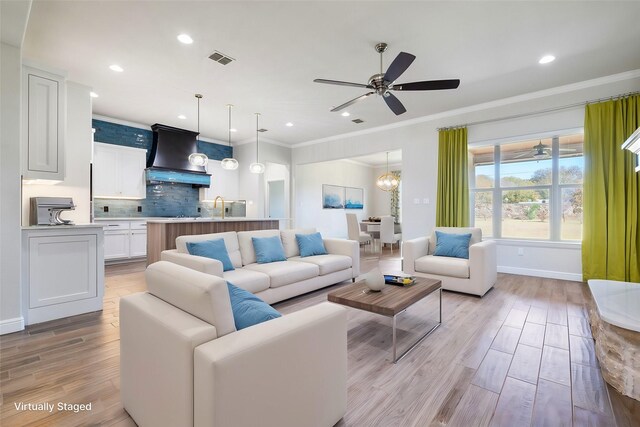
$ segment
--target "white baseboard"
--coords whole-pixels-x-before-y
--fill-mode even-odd
[[[563,280],[582,282],[582,274],[574,273],[568,273],[564,272],[543,270],[522,268],[516,267],[502,266],[498,266],[497,271],[501,273],[539,277],[549,278]]]
[[[0,321],[0,335],[2,335],[24,330],[25,326],[23,317],[16,318],[6,319]]]

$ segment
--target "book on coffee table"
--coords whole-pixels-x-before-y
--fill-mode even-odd
[[[385,282],[387,284],[399,286],[409,286],[415,283],[415,277],[404,273],[394,273],[392,274],[384,274]]]

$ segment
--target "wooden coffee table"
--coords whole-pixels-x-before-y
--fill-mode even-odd
[[[418,277],[413,285],[406,287],[387,285],[379,292],[371,292],[362,280],[328,294],[328,301],[392,318],[392,360],[394,364],[401,359],[437,328],[442,322],[442,292],[440,280]],[[436,291],[439,291],[439,322],[423,335],[404,352],[397,357],[396,329],[397,325],[397,317],[412,305]]]

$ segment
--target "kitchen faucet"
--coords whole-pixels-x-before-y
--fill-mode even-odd
[[[220,200],[221,202],[221,218],[224,219],[225,217],[225,204],[224,200],[222,196],[218,195],[214,200],[213,208],[215,209],[217,206],[217,201]],[[212,218],[213,216],[214,215],[212,211]]]

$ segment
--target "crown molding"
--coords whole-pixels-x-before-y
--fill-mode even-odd
[[[297,148],[354,137],[417,124],[460,115],[468,113],[490,109],[523,102],[576,91],[612,83],[636,78],[640,78],[640,69],[629,71],[579,82],[505,98],[442,112],[385,125],[308,141],[291,145],[291,148]]]
[[[292,145],[284,143],[278,141],[263,137],[260,137],[259,143],[267,143],[291,149]],[[255,143],[255,138],[248,138],[243,140],[242,140],[233,144],[233,146],[239,146],[248,144],[253,143]]]

